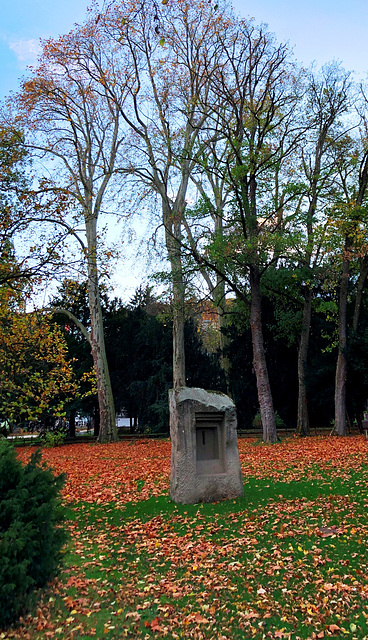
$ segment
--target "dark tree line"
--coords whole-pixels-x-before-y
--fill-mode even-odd
[[[118,298],[109,299],[107,295],[101,294],[107,357],[111,375],[112,386],[117,413],[124,412],[130,419],[132,431],[142,432],[146,430],[168,434],[169,429],[168,390],[172,385],[172,314],[170,308],[156,300],[149,287],[145,289],[139,288],[129,303],[125,304]],[[219,355],[205,350],[198,332],[198,325],[195,319],[188,317],[185,324],[185,338],[187,365],[187,385],[225,391],[225,376],[219,364]],[[93,365],[89,345],[78,328],[71,322],[65,322],[65,315],[54,314],[64,331],[71,357],[75,359],[75,373],[79,379],[92,370]],[[72,281],[65,281],[59,290],[59,294],[53,301],[53,306],[66,308],[88,328],[90,320],[86,286]],[[94,417],[96,436],[98,432],[97,397],[92,394],[71,404],[68,412],[73,434],[73,422],[76,412]]]
[[[151,288],[139,288],[128,304],[101,293],[107,354],[116,409],[130,418],[130,431],[168,434],[169,424],[167,394],[172,385],[172,324],[170,308],[156,299]],[[296,310],[290,318],[289,308],[282,299],[265,288],[262,292],[262,313],[264,324],[264,345],[278,425],[294,432],[297,426],[298,384],[297,368],[298,358],[298,320]],[[234,300],[229,306],[226,333],[226,355],[229,363],[228,378],[229,391],[236,402],[239,428],[247,430],[260,426],[256,379],[252,361],[252,340],[249,319],[249,311],[243,302]],[[321,304],[312,311],[311,339],[306,380],[307,393],[313,400],[310,405],[310,430],[332,426],[334,417],[334,397],[337,342],[331,347],[336,330],[336,321]],[[187,385],[226,392],[225,374],[221,366],[221,350],[213,348],[209,351],[202,342],[200,328],[200,302],[195,315],[192,302],[185,326],[185,351],[187,366]],[[348,336],[347,357],[348,361],[347,416],[348,425],[360,427],[367,400],[368,386],[368,298],[363,296],[359,334],[351,329]],[[93,364],[88,343],[72,323],[66,325],[64,316],[56,316],[64,330],[71,357],[75,358],[74,369],[78,379],[92,370]],[[63,305],[88,326],[89,316],[86,286],[66,280],[54,302],[55,306]],[[91,394],[68,405],[68,414],[73,434],[73,419],[76,413],[91,416],[98,436],[98,408],[96,395]],[[351,295],[347,314],[352,321],[354,310],[354,297]],[[336,296],[325,294],[325,303],[337,304]]]

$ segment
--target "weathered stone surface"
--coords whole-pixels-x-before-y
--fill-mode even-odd
[[[210,502],[243,496],[243,486],[237,442],[237,428],[236,409],[232,400],[224,394],[196,388],[183,388],[169,391],[170,417],[170,428],[172,449],[171,454],[171,474],[170,491],[172,500],[185,504],[191,504],[199,502]]]

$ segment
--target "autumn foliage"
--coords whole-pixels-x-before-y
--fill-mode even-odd
[[[4,300],[7,291],[4,287],[0,292],[0,409],[1,421],[5,421],[9,428],[16,424],[23,424],[32,421],[42,421],[49,417],[57,418],[63,415],[65,403],[76,395],[78,386],[75,379],[71,363],[68,359],[66,341],[57,325],[51,326],[43,314],[27,313],[14,301]]]
[[[43,458],[57,474],[65,472],[67,477],[63,492],[64,499],[68,502],[81,501],[102,504],[113,502],[122,505],[128,502],[147,499],[151,496],[158,496],[169,489],[170,461],[170,440],[144,440],[119,442],[107,445],[93,446],[89,444],[65,445],[60,449],[43,450]],[[341,477],[344,472],[355,468],[359,469],[368,451],[368,447],[361,435],[347,439],[325,438],[291,439],[287,444],[270,447],[264,446],[251,446],[248,439],[239,439],[239,449],[243,476],[246,483],[248,478],[268,478],[287,482],[313,476],[317,478],[326,469],[334,475]],[[28,460],[34,448],[21,448],[18,455],[23,462]]]
[[[198,640],[289,639],[348,638],[360,640],[368,636],[367,512],[368,444],[363,435],[346,438],[314,437],[306,439],[291,438],[269,447],[248,439],[240,439],[239,445],[245,488],[245,498],[207,505],[175,505],[168,498],[170,441],[143,440],[105,445],[78,444],[44,451],[43,456],[55,471],[68,473],[63,496],[69,512],[70,543],[66,549],[65,566],[59,580],[54,581],[37,610],[26,618],[21,626],[8,633],[7,637],[28,640],[48,638],[134,638],[138,640],[191,638]],[[18,450],[19,459],[27,462],[33,447]]]

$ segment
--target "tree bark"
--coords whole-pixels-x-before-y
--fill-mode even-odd
[[[76,434],[76,409],[72,409],[70,413],[69,420],[69,424],[68,435],[73,438],[75,438]]]
[[[230,363],[229,359],[225,354],[225,350],[229,342],[228,338],[222,330],[227,327],[225,281],[219,274],[216,274],[216,285],[212,294],[212,297],[217,306],[218,315],[219,335],[220,359],[220,364],[224,372],[226,384],[227,394],[230,395],[230,380],[229,376],[230,368]],[[223,213],[224,203],[221,188],[213,189],[215,194],[216,210],[213,215],[215,222],[215,233],[219,236],[223,237]],[[221,270],[223,270],[223,264],[220,256],[219,265]]]
[[[230,361],[225,352],[226,347],[228,346],[229,342],[228,336],[222,331],[227,326],[226,307],[226,299],[224,298],[222,303],[217,307],[218,316],[219,334],[220,362],[220,364],[225,376],[227,394],[231,396],[229,380],[230,365]]]
[[[97,437],[99,436],[100,426],[100,414],[98,405],[97,403],[94,407],[93,427],[94,431],[94,436]]]
[[[273,443],[277,441],[277,435],[272,397],[264,348],[261,314],[260,276],[258,267],[252,265],[250,269],[251,299],[250,319],[253,350],[253,363],[256,376],[258,397],[261,415],[263,431],[263,440],[267,443]]]
[[[338,353],[335,382],[335,430],[338,435],[343,436],[347,435],[346,414],[346,392],[347,360],[346,352],[347,344],[347,319],[346,315],[349,278],[349,266],[350,262],[345,251],[343,262],[339,301]]]
[[[103,326],[103,321],[99,288],[96,249],[96,217],[91,215],[86,221],[86,225],[88,249],[87,263],[88,265],[88,294],[90,313],[91,328],[90,335],[91,349],[97,381],[97,388],[100,418],[100,427],[98,439],[99,442],[114,442],[118,439],[117,434],[115,409],[106,354]]]
[[[312,299],[312,293],[310,288],[307,288],[305,294],[302,321],[302,325],[300,341],[298,352],[298,402],[297,425],[297,432],[299,435],[306,436],[310,433],[306,383],[307,361],[309,341],[311,317]]]
[[[175,224],[170,218],[172,213],[164,212],[166,245],[167,250],[171,267],[173,299],[173,389],[186,386],[185,357],[184,329],[185,321],[185,288],[183,274],[181,254],[181,221],[176,219]]]
[[[218,273],[216,275],[216,285],[211,293],[213,302],[216,304],[218,319],[219,339],[220,359],[220,365],[224,373],[227,393],[230,397],[230,385],[229,380],[230,362],[229,358],[225,355],[225,350],[229,343],[229,340],[223,331],[227,325],[225,283]],[[218,232],[220,226],[216,225],[216,231]]]

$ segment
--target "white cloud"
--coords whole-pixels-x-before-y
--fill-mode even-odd
[[[23,40],[13,41],[9,43],[10,49],[15,52],[19,62],[26,64],[31,64],[36,62],[37,58],[41,51],[41,48],[38,39],[30,39],[28,40]]]

